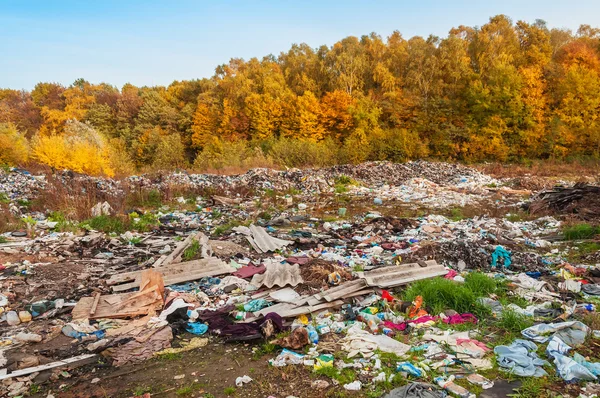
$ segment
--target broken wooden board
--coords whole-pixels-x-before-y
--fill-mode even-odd
[[[162,308],[164,293],[164,285],[162,275],[154,270],[144,270],[141,275],[140,290],[136,292],[92,297],[82,297],[73,309],[72,314],[73,319],[90,319],[113,318],[128,318],[148,314]]]
[[[166,286],[213,276],[234,273],[236,269],[228,265],[221,260],[215,257],[210,258],[190,261],[152,269],[163,276],[164,284]],[[112,286],[113,291],[118,292],[135,288],[139,283],[138,281],[142,271],[134,271],[114,275],[107,280],[107,284]]]
[[[172,263],[176,263],[181,261],[181,257],[186,248],[191,244],[193,240],[198,240],[203,234],[200,232],[188,235],[183,241],[176,245],[175,249],[171,253],[166,256],[162,256],[155,262],[153,266],[155,268],[168,266]]]
[[[49,363],[48,364],[31,367],[24,369],[16,370],[10,373],[6,374],[0,375],[0,381],[2,380],[29,375],[34,373],[61,367],[65,367],[74,368],[95,362],[97,355],[95,354],[83,354],[78,356],[62,360]]]

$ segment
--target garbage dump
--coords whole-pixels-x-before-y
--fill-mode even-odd
[[[509,179],[494,178],[466,166],[418,161],[401,164],[379,162],[311,170],[251,170],[239,176],[172,174],[111,180],[68,173],[34,176],[23,170],[0,171],[0,190],[7,213],[18,221],[3,224],[0,239],[0,396],[229,396],[316,397],[347,394],[385,397],[502,396],[533,388],[545,396],[595,396],[600,369],[600,318],[596,310],[600,302],[600,228],[594,222],[594,185],[575,185],[537,194],[520,189]],[[72,208],[51,208],[59,203],[85,204],[86,219],[76,219]],[[54,195],[66,190],[69,200],[39,203],[49,191]],[[586,223],[565,216],[577,212]]]

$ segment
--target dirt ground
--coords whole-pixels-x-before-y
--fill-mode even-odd
[[[217,339],[212,338],[207,346],[196,350],[156,358],[139,364],[114,368],[107,365],[103,367],[98,363],[85,366],[71,371],[68,378],[62,377],[58,380],[33,389],[36,393],[31,397],[46,397],[50,393],[57,398],[107,397],[122,398],[140,396],[149,392],[154,397],[284,397],[293,396],[301,398],[326,397],[365,397],[364,393],[346,392],[341,385],[333,386],[330,379],[314,375],[309,367],[293,366],[282,368],[271,367],[268,363],[268,359],[275,357],[277,353],[265,354],[259,358],[253,357],[252,344],[224,344]],[[254,381],[241,387],[235,387],[235,378],[245,375],[250,376]],[[311,383],[318,379],[327,380],[330,384],[329,388],[322,390],[312,388]]]

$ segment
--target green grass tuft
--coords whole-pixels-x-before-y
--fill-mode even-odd
[[[466,275],[465,280],[465,287],[472,291],[472,292],[479,297],[486,296],[495,293],[499,285],[498,281],[480,272],[471,272]]]
[[[203,385],[199,383],[195,382],[193,382],[176,390],[175,394],[178,396],[186,396],[198,391],[202,390]]]
[[[126,231],[125,225],[121,219],[113,216],[102,215],[100,216],[94,217],[85,221],[80,224],[82,228],[88,227],[92,229],[106,233],[122,233]]]
[[[184,261],[190,261],[194,259],[196,259],[199,254],[201,249],[200,244],[198,240],[193,239],[190,245],[185,249],[183,254],[182,257]]]
[[[517,338],[521,338],[521,331],[531,326],[533,326],[534,322],[532,318],[509,309],[505,309],[502,314],[494,325],[497,328],[504,333],[500,339],[496,344],[510,344]]]
[[[586,223],[581,223],[568,226],[563,229],[563,234],[565,239],[568,240],[589,239],[600,233],[600,227],[591,225]]]
[[[487,307],[477,302],[477,298],[482,296],[476,294],[466,286],[450,280],[442,278],[434,278],[432,279],[420,280],[411,285],[404,291],[403,298],[406,301],[412,301],[418,296],[422,296],[426,307],[431,309],[431,313],[436,315],[448,309],[452,309],[460,313],[473,313],[479,318],[489,315],[490,311]]]

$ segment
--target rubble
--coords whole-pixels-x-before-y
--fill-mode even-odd
[[[129,189],[163,189],[175,185],[211,192],[195,192],[192,203],[181,197],[131,216],[121,214],[106,201],[93,202],[92,216],[141,218],[143,212],[158,221],[151,227],[108,233],[85,228],[63,229],[45,213],[33,212],[20,205],[19,213],[32,221],[25,237],[6,230],[0,243],[0,379],[10,394],[27,391],[38,371],[49,372],[56,380],[62,370],[100,360],[104,367],[135,365],[147,360],[208,349],[211,345],[240,342],[257,348],[268,342],[276,351],[266,353],[274,367],[297,366],[329,379],[310,381],[311,388],[324,393],[330,389],[372,392],[377,385],[392,386],[395,376],[412,381],[406,388],[390,389],[389,396],[442,396],[445,392],[470,397],[471,390],[491,388],[505,373],[480,373],[493,368],[493,357],[501,368],[530,378],[554,372],[567,381],[596,379],[600,368],[582,343],[598,333],[586,324],[588,316],[595,316],[600,268],[594,253],[579,253],[580,247],[558,239],[566,212],[592,220],[595,186],[573,186],[535,195],[526,217],[517,217],[529,194],[466,166],[427,162],[392,163],[380,162],[312,170],[253,170],[238,176],[197,175],[178,173],[160,176],[136,176],[118,181],[60,172],[51,178],[34,177],[19,169],[1,173],[0,189],[15,206],[22,198],[32,199],[57,180],[76,186],[83,181],[110,196],[125,195]],[[511,326],[496,326],[511,316],[522,316],[524,327],[501,344],[498,335]],[[468,217],[455,209],[479,205],[499,210]],[[240,371],[237,386],[249,392],[260,384]],[[429,282],[437,289],[444,305],[440,306],[423,287]],[[189,372],[170,374],[172,380],[189,380]],[[341,176],[351,183],[335,192]],[[355,375],[352,380],[332,376],[346,372]],[[102,384],[106,378],[101,374],[94,384]],[[243,187],[248,194],[232,194]]]
[[[571,187],[564,187],[558,186],[550,190],[543,191],[536,195],[529,205],[529,209],[532,214],[542,214],[550,212],[558,212],[562,214],[571,214],[585,220],[598,220],[600,217],[600,186],[578,183]]]

